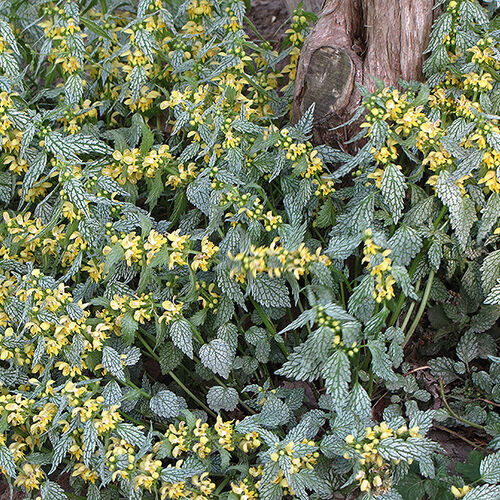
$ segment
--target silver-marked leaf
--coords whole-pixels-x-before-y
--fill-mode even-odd
[[[464,363],[469,364],[472,360],[476,359],[479,353],[477,335],[471,332],[466,332],[461,338],[457,346],[456,350],[458,358],[464,362]]]
[[[68,196],[69,200],[74,204],[76,208],[80,210],[88,217],[90,217],[90,214],[87,203],[87,195],[85,191],[82,183],[79,179],[75,178],[71,178],[65,182],[63,186],[65,192]]]
[[[288,290],[283,279],[277,278],[271,278],[266,274],[261,274],[255,278],[251,288],[251,292],[256,301],[267,307],[291,307]]]
[[[83,83],[81,78],[78,73],[74,73],[68,77],[65,83],[65,97],[69,105],[74,105],[80,102],[83,95]]]
[[[161,417],[168,418],[172,418],[178,416],[181,409],[181,406],[179,400],[175,394],[171,391],[167,390],[162,390],[152,397],[150,401],[150,407],[152,411],[156,414]]]
[[[3,444],[0,448],[0,465],[6,472],[9,477],[16,478],[16,468],[13,453]]]
[[[392,163],[390,163],[385,167],[381,182],[381,191],[385,202],[389,207],[391,211],[391,215],[396,223],[401,216],[404,205],[404,202],[406,190],[406,186],[405,177],[398,166]]]
[[[500,450],[495,453],[487,456],[481,461],[480,467],[481,479],[485,482],[491,484],[500,483]]]
[[[180,319],[175,321],[170,325],[170,329],[169,333],[171,338],[174,345],[178,348],[191,359],[193,358],[193,350],[192,337],[193,333],[190,324],[184,319]]]
[[[451,222],[457,238],[462,248],[464,250],[469,236],[470,230],[477,219],[474,204],[470,198],[462,196],[460,189],[450,176],[451,175],[447,170],[443,170],[439,175],[436,184],[436,193],[443,203],[449,210]]]
[[[40,176],[43,172],[46,166],[47,162],[47,156],[45,151],[40,151],[33,160],[29,162],[29,168],[24,177],[22,185],[22,190],[21,197],[23,200],[27,196],[28,192],[38,180]]]
[[[495,285],[500,278],[500,250],[496,250],[488,254],[485,258],[481,267],[483,292],[487,295]]]
[[[85,465],[88,466],[90,465],[90,461],[94,453],[95,448],[98,443],[98,434],[93,420],[89,419],[85,424],[84,428],[83,437],[83,443],[84,447],[83,460]]]
[[[123,367],[123,363],[120,354],[113,348],[108,346],[104,346],[102,353],[102,364],[104,368],[120,380],[125,382],[125,375]]]
[[[392,368],[392,364],[391,360],[389,356],[386,352],[385,347],[383,342],[379,340],[373,340],[368,343],[368,347],[371,353],[372,357],[372,361],[371,365],[374,372],[378,376],[385,380],[393,381],[398,380]]]
[[[500,305],[500,279],[498,279],[496,284],[490,291],[487,297],[484,302],[487,305]]]
[[[409,226],[401,225],[389,240],[387,244],[388,248],[392,250],[391,258],[392,258],[395,264],[399,264],[406,267],[420,250],[422,246],[423,242],[422,238],[415,229]]]
[[[66,494],[63,488],[58,484],[54,482],[50,481],[46,481],[41,485],[40,490],[40,495],[43,500],[66,500],[67,498]]]
[[[342,405],[346,398],[348,390],[348,385],[351,379],[350,361],[345,352],[341,350],[336,350],[325,363],[322,369],[321,374],[324,379],[327,393],[331,395],[337,404]]]
[[[210,388],[207,394],[206,399],[209,407],[216,412],[219,412],[220,410],[231,411],[235,410],[239,400],[237,391],[231,387],[226,387],[216,386]]]
[[[215,339],[200,347],[199,356],[201,361],[204,366],[210,369],[213,373],[218,374],[225,378],[228,378],[232,365],[234,355],[232,350],[228,344],[222,339]]]
[[[500,485],[492,485],[484,484],[486,485],[478,486],[469,491],[463,498],[463,500],[498,500],[500,497]]]

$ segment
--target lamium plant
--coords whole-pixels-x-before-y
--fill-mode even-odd
[[[43,1],[0,1],[0,203],[0,469],[3,482],[29,499],[182,499],[261,500],[345,498],[403,500],[422,498],[500,499],[500,359],[498,355],[500,304],[500,19],[476,0],[441,1],[425,61],[426,83],[402,82],[398,89],[378,83],[374,94],[360,87],[364,102],[353,120],[363,124],[351,153],[312,141],[314,105],[295,123],[290,123],[294,81],[299,52],[314,16],[297,9],[279,51],[257,34],[247,15],[247,2],[236,0]],[[467,439],[472,431],[484,445],[473,478],[448,468],[443,449],[429,432],[435,424]]]

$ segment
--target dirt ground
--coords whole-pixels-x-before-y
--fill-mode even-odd
[[[284,0],[252,0],[251,5],[251,10],[249,18],[255,26],[263,38],[270,42],[275,47],[284,39],[289,17],[288,12],[286,8]],[[254,40],[256,36],[252,31],[247,25],[247,32]]]

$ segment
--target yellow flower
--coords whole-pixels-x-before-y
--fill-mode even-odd
[[[367,175],[368,178],[373,179],[375,180],[375,184],[378,189],[382,188],[381,187],[382,178],[384,173],[384,170],[380,168],[377,168],[374,172]]]
[[[86,466],[82,463],[78,464],[76,464],[73,470],[72,476],[74,477],[79,476],[86,482],[90,481],[93,485],[99,476],[98,475],[95,471],[92,471]]]
[[[500,193],[500,182],[496,176],[496,172],[493,170],[488,170],[484,176],[479,180],[479,184],[485,184],[486,187],[492,191],[496,193]]]
[[[176,319],[180,317],[182,312],[183,305],[182,301],[177,304],[169,300],[167,300],[162,303],[162,306],[165,311],[163,315],[159,319],[160,324],[163,320],[167,324]]]
[[[471,490],[471,486],[467,485],[461,488],[457,488],[456,486],[452,486],[451,489],[451,493],[457,498],[462,498]]]
[[[21,467],[21,471],[14,482],[14,485],[24,487],[28,492],[39,489],[39,486],[44,476],[44,473],[40,466],[40,465],[26,463]]]
[[[169,499],[176,500],[182,498],[186,498],[187,496],[185,490],[185,482],[179,482],[177,483],[164,483],[160,490],[161,500]]]

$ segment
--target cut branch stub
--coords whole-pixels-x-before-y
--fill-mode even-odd
[[[324,46],[314,50],[309,63],[309,69],[305,76],[302,91],[302,96],[298,96],[299,111],[301,115],[314,103],[316,104],[314,118],[315,124],[320,124],[331,119],[347,106],[353,91],[356,71],[352,59],[343,49],[329,46]]]

